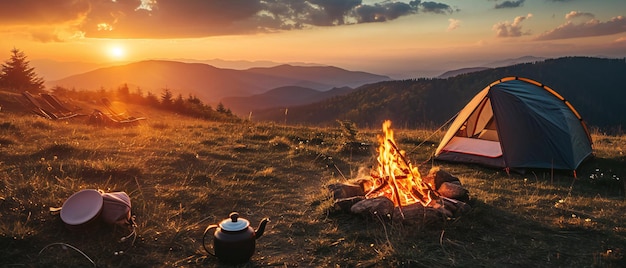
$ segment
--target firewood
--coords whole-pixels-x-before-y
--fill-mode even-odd
[[[460,185],[460,180],[456,177],[445,171],[440,169],[439,167],[435,167],[431,169],[430,170],[427,175],[422,178],[423,181],[428,184],[433,185],[435,189],[439,189],[440,186],[445,182],[456,182]]]
[[[443,182],[445,183],[442,183],[438,190],[438,191],[442,196],[458,200],[465,202],[469,202],[469,194],[467,190],[461,186],[457,184],[448,182]]]
[[[471,210],[471,206],[464,202],[458,200],[447,198],[442,198],[443,204],[445,208],[446,209],[452,213],[452,217],[455,218],[459,217],[466,214]]]
[[[457,210],[455,214],[455,217],[458,217],[466,214],[470,212],[471,210],[471,206],[468,204],[464,202],[460,202],[455,204],[457,208]]]
[[[412,173],[412,166],[410,162],[406,159],[401,150],[399,150],[397,146],[391,139],[387,139],[387,142],[392,145],[392,146],[396,152],[398,152],[399,157],[408,168],[408,170],[404,173],[409,174],[407,173]],[[427,189],[431,192],[438,194],[431,186],[430,184],[426,183],[422,180],[420,180],[420,187],[426,188]],[[420,175],[418,174],[411,174],[415,177],[420,177]],[[420,201],[424,202],[427,200],[422,200]]]
[[[384,190],[388,185],[388,180],[384,180],[381,184],[367,192],[366,196],[375,196],[380,190]]]
[[[351,212],[356,214],[360,214],[366,216],[376,216],[387,217],[393,213],[394,209],[394,205],[392,201],[385,197],[378,197],[374,198],[370,198],[362,200],[358,202],[351,207]]]
[[[440,208],[436,208],[429,206],[424,206],[420,203],[415,203],[410,205],[402,207],[402,212],[401,214],[399,208],[395,208],[392,215],[392,219],[396,222],[400,222],[408,224],[425,225],[429,225],[440,222],[444,219],[443,216],[443,212]]]
[[[351,207],[355,204],[365,199],[365,196],[353,196],[355,197],[351,197],[339,199],[334,202],[333,205],[336,210],[339,210],[345,212],[351,212]]]
[[[336,184],[332,184],[328,185],[328,188],[332,193],[335,200],[358,196],[364,196],[365,194],[364,190],[361,185],[348,184],[344,183],[334,183]]]

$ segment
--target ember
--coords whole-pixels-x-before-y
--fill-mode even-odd
[[[383,135],[378,136],[379,144],[377,161],[379,165],[370,171],[369,176],[362,177],[345,184],[336,184],[328,185],[335,199],[335,208],[358,214],[383,215],[391,219],[399,219],[403,221],[428,218],[435,221],[443,216],[449,218],[456,217],[468,212],[470,208],[466,203],[469,199],[468,192],[462,187],[460,182],[457,178],[438,168],[433,168],[423,179],[417,167],[412,165],[406,156],[406,152],[399,149],[394,139],[390,121],[384,121],[383,126]]]

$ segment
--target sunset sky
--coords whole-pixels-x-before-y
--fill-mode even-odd
[[[210,59],[315,63],[332,65],[352,70],[369,71],[387,75],[404,74],[419,70],[469,67],[486,62],[529,55],[541,57],[582,56],[626,57],[626,0],[519,0],[515,1],[477,0],[397,1],[363,0],[61,0],[48,1],[34,0],[5,1],[0,2],[0,59],[8,59],[11,49],[18,48],[32,60],[45,59],[67,62],[87,62],[110,64],[152,59]]]

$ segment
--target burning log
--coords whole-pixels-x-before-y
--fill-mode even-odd
[[[397,145],[395,143],[392,139],[388,139],[388,141],[392,146],[396,152],[398,152],[399,157],[409,169],[407,170],[412,173],[414,169],[413,169],[411,164],[410,163],[405,157],[402,151],[398,149]],[[420,179],[418,182],[419,182],[421,188],[426,188],[429,192],[430,193],[436,193],[428,183],[424,183],[424,181]],[[412,176],[415,176],[415,174],[411,173]],[[419,178],[419,173],[417,175]],[[413,189],[411,190],[415,190],[417,189]]]
[[[377,169],[371,175],[372,179],[370,184],[365,184],[367,198],[371,198],[381,196],[385,196],[390,199],[402,214],[402,207],[408,205],[418,202],[426,206],[440,195],[431,186],[423,182],[417,168],[412,165],[405,156],[405,152],[399,149],[394,140],[393,133],[390,120],[383,123],[384,136],[379,136],[380,145],[378,149],[378,155],[377,160],[379,164]]]
[[[369,196],[374,196],[381,195],[380,191],[385,191],[388,186],[388,180],[384,180],[379,183],[381,184],[377,186],[368,191],[366,195]]]
[[[456,218],[468,213],[472,209],[466,202],[469,200],[468,191],[460,185],[460,181],[450,182],[443,182],[437,190],[439,197],[432,196],[427,198],[434,200],[427,205],[417,202],[401,207],[395,206],[393,201],[380,192],[389,191],[388,182],[383,183],[366,194],[380,194],[378,196],[370,198],[366,198],[362,187],[354,182],[347,183],[338,183],[329,185],[328,188],[333,194],[335,210],[356,214],[368,217],[376,217],[389,220],[411,224],[428,224],[437,223],[447,218]]]
[[[462,187],[459,179],[446,172],[436,168],[431,169],[426,177],[422,178],[417,167],[413,166],[405,156],[405,152],[399,149],[393,138],[393,132],[390,128],[391,121],[386,121],[383,125],[384,137],[379,136],[380,145],[378,149],[377,167],[371,171],[369,175],[353,182],[334,184],[328,186],[335,199],[334,208],[362,215],[380,217],[406,223],[417,223],[428,224],[441,221],[447,218],[455,218],[469,212],[471,208],[466,202],[470,200],[468,191]]]

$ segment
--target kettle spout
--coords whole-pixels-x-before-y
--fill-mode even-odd
[[[263,219],[262,219],[256,231],[255,232],[255,239],[256,239],[260,238],[263,234],[267,223],[270,222],[269,218],[265,218]]]

